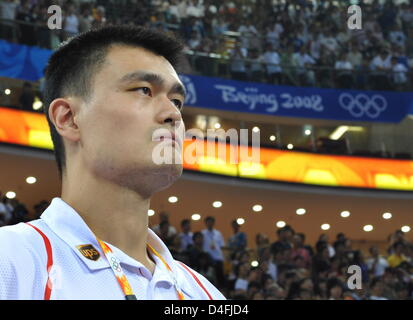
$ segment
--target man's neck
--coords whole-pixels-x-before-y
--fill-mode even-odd
[[[78,212],[92,231],[96,237],[118,248],[141,263],[153,273],[155,268],[155,264],[151,259],[147,252],[148,222],[147,212],[149,208],[149,199],[143,199],[140,195],[135,192],[117,185],[91,179],[82,179],[82,184],[78,182],[75,187],[67,183],[63,183],[62,194],[62,199]]]

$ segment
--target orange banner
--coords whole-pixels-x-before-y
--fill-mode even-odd
[[[413,190],[413,161],[346,156],[327,155],[263,148],[256,150],[259,160],[254,159],[251,155],[255,151],[250,147],[240,147],[228,144],[195,140],[185,140],[184,145],[184,168],[204,172],[246,178],[263,179],[315,185],[379,189],[406,190]],[[0,108],[0,142],[53,150],[53,147],[46,118],[43,114],[22,111],[5,108]]]

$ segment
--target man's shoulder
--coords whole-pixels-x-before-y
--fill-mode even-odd
[[[40,245],[44,243],[42,239],[28,224],[24,223],[20,223],[10,226],[5,226],[0,228],[0,262],[18,256],[22,257],[26,257],[30,255],[38,255],[39,251],[35,249]],[[30,223],[36,223],[36,220]]]
[[[198,300],[205,300],[209,299],[216,300],[224,300],[226,299],[222,293],[208,280],[202,275],[188,266],[181,262],[175,259],[175,264],[179,267],[182,290],[193,299]]]

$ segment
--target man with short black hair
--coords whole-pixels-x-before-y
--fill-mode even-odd
[[[215,218],[211,216],[207,216],[204,220],[207,229],[201,230],[204,237],[204,251],[210,254],[213,261],[219,286],[224,287],[226,280],[224,274],[223,264],[224,260],[224,256],[221,248],[225,246],[225,242],[221,232],[214,228],[215,222]]]
[[[62,179],[62,197],[56,197],[38,220],[0,229],[0,299],[130,299],[224,299],[223,295],[204,277],[173,258],[167,247],[148,226],[148,212],[151,197],[176,181],[182,173],[182,161],[158,161],[162,154],[174,153],[178,160],[182,157],[182,144],[184,128],[181,111],[185,97],[185,89],[175,70],[182,53],[183,46],[179,41],[163,33],[145,28],[128,26],[108,26],[81,34],[62,44],[51,56],[46,69],[44,99],[45,111],[50,127],[59,172]]]
[[[180,237],[181,241],[181,248],[182,250],[186,250],[189,246],[193,244],[193,238],[192,240],[193,234],[191,231],[191,222],[189,219],[185,219],[181,221],[181,227],[182,231],[178,236]]]

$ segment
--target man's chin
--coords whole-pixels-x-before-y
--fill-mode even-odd
[[[163,165],[159,165],[156,171],[155,179],[159,179],[161,184],[162,182],[166,183],[164,188],[168,187],[172,184],[178,179],[179,179],[182,174],[183,170],[183,166],[180,164],[161,164]]]

